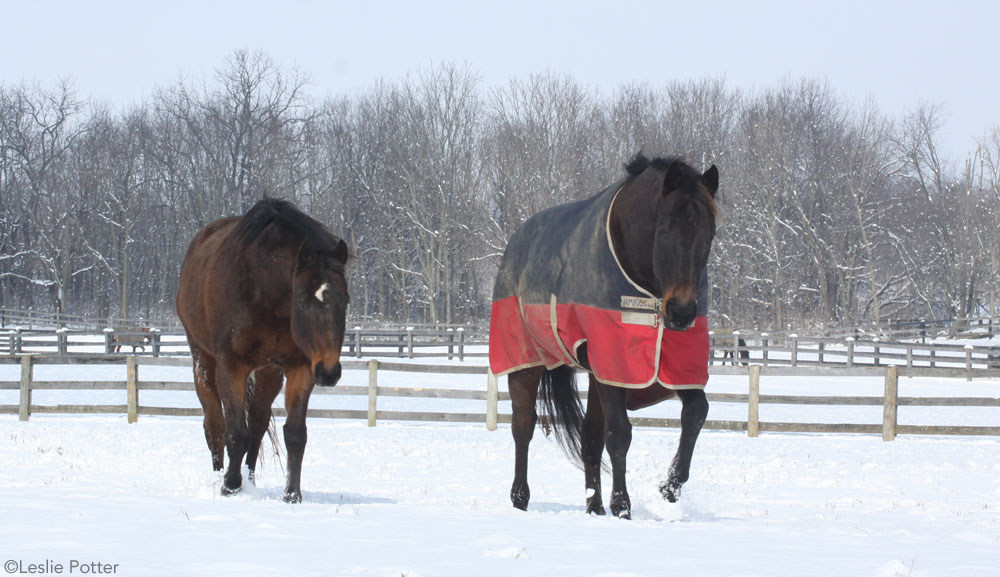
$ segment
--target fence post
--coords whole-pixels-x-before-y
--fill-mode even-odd
[[[14,349],[16,354],[21,354],[23,347],[23,340],[22,327],[18,326],[15,330],[15,339],[16,343]]]
[[[156,328],[151,328],[150,331],[151,339],[151,343],[152,353],[153,357],[160,357],[160,349],[161,343],[160,334],[160,330]]]
[[[847,337],[847,367],[854,367],[854,353],[855,341],[854,337]]]
[[[355,339],[355,350],[356,358],[361,358],[362,354],[361,337],[361,327],[357,326],[354,331]]]
[[[879,343],[879,338],[875,337],[873,340],[874,344],[874,354],[873,352],[874,363],[875,367],[880,365],[879,350],[880,352]]]
[[[21,363],[20,393],[19,412],[19,421],[27,421],[30,415],[31,395],[31,386],[33,374],[33,357],[30,355],[22,356]]]
[[[131,355],[126,358],[127,378],[127,422],[131,424],[137,422],[138,410],[138,369],[137,356]]]
[[[464,327],[460,327],[457,329],[459,336],[459,340],[458,351],[459,361],[464,363],[464,354],[465,332]]]
[[[103,329],[105,340],[105,353],[109,355],[114,354],[114,329],[109,326]]]
[[[793,367],[797,366],[798,340],[798,334],[791,334],[790,336],[792,340],[791,360],[791,364]]]
[[[883,404],[883,425],[882,436],[884,441],[893,441],[896,435],[897,415],[898,387],[898,371],[895,365],[886,366],[885,384]]]
[[[768,366],[768,360],[769,356],[768,347],[768,333],[761,333],[762,341],[762,362],[763,366]]]
[[[967,381],[972,381],[972,356],[973,346],[968,344],[964,346],[965,352],[965,359],[966,367]]]
[[[747,429],[748,437],[757,437],[759,434],[759,391],[760,365],[751,365],[749,368],[749,384]]]
[[[497,378],[492,371],[488,369],[487,388],[487,401],[486,426],[488,431],[494,431],[497,429],[498,415],[498,385]]]
[[[377,393],[377,365],[378,363],[376,359],[370,359],[368,364],[369,366],[369,379],[368,402],[368,427],[376,427]]]
[[[407,359],[413,359],[413,327],[406,327],[407,337]]]
[[[68,355],[68,335],[67,337],[68,329],[65,327],[61,327],[56,330],[57,342],[57,349],[59,355]]]
[[[818,364],[822,366],[824,359],[824,354],[825,344],[823,341],[819,341],[818,346]]]
[[[906,347],[906,366],[910,369],[913,365],[913,346],[908,344]]]
[[[739,342],[740,335],[740,331],[734,329],[733,334],[733,350],[732,363],[734,366],[738,365],[740,361],[740,357],[739,355],[740,351]]]
[[[454,330],[451,328],[446,329],[448,336],[448,360],[452,360],[454,356],[454,349],[455,339]]]

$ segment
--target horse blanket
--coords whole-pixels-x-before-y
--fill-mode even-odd
[[[564,364],[579,368],[578,347],[587,342],[589,369],[601,383],[640,390],[658,384],[669,390],[703,388],[708,381],[707,275],[700,281],[697,318],[693,326],[684,332],[665,330],[659,318],[659,299],[633,282],[624,272],[614,252],[609,231],[609,221],[614,201],[624,180],[583,201],[557,206],[534,215],[512,236],[504,253],[495,285],[491,312],[489,359],[492,372],[498,376],[541,364],[550,370]],[[672,394],[668,391],[647,391],[664,399]]]

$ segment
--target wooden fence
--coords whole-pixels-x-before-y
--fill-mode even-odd
[[[741,351],[747,351],[752,362],[765,366],[822,367],[887,366],[892,365],[933,368],[939,376],[964,376],[971,379],[1000,368],[1000,347],[995,346],[868,340],[852,338],[802,337],[795,334],[775,335],[743,331],[712,335],[710,364],[724,363],[727,352],[739,360]],[[41,331],[37,330],[11,329],[0,333],[0,354],[12,357],[24,354],[113,355],[116,344],[121,346],[120,353],[132,353],[153,356],[190,356],[183,332],[125,330],[81,331],[65,329]],[[343,355],[359,359],[366,356],[410,358],[434,357],[463,360],[487,355],[488,333],[484,331],[411,329],[404,330],[366,329],[356,327],[346,331]],[[739,344],[740,338],[747,342],[746,347]]]
[[[970,435],[1000,435],[1000,426],[918,426],[897,424],[898,406],[1000,407],[1000,397],[898,397],[899,376],[941,376],[929,367],[890,365],[841,367],[753,365],[748,366],[712,366],[710,372],[716,375],[747,375],[749,391],[745,394],[708,393],[709,402],[747,404],[746,421],[705,421],[706,429],[745,431],[753,438],[761,432],[880,433],[884,440],[893,440],[897,434]],[[375,426],[378,420],[486,423],[488,430],[495,430],[498,423],[510,423],[510,414],[499,414],[499,401],[509,401],[508,393],[498,390],[497,380],[485,366],[427,365],[387,362],[371,359],[367,361],[344,361],[344,371],[368,371],[368,386],[316,387],[314,395],[359,395],[368,397],[367,411],[310,409],[308,415],[313,418],[367,419],[369,426]],[[0,363],[20,363],[20,381],[0,381],[0,390],[20,390],[19,405],[0,405],[0,414],[18,414],[22,421],[37,413],[125,413],[130,423],[142,415],[199,416],[202,409],[147,406],[140,404],[141,391],[194,391],[192,382],[165,382],[140,379],[140,366],[168,366],[191,367],[190,359],[141,357],[51,357],[26,355],[19,358],[0,358]],[[760,395],[761,376],[815,377],[820,376],[857,377],[883,377],[885,383],[883,395],[867,397]],[[884,408],[882,424],[841,423],[837,424],[762,422],[759,417],[760,404],[847,406],[880,405]],[[126,362],[126,381],[38,381],[33,378],[34,366],[41,364],[104,364]],[[383,371],[475,375],[483,379],[483,388],[479,390],[458,390],[431,388],[385,387],[378,385],[379,373]],[[484,401],[484,412],[478,413],[380,411],[377,406],[379,397],[458,399]],[[125,390],[124,405],[37,405],[32,403],[32,390]],[[680,427],[679,420],[642,417],[632,417],[635,426]],[[284,416],[284,409],[273,408],[275,416]],[[991,378],[1000,378],[1000,372],[992,372]]]
[[[52,330],[15,328],[0,333],[0,355],[15,356],[24,354],[93,355],[136,354],[155,357],[166,356],[190,356],[185,334],[179,331],[162,331],[155,329],[137,329],[115,330],[110,328],[98,331],[63,329]],[[345,332],[344,355],[357,358],[364,356],[394,356],[402,358],[438,357],[457,358],[461,361],[468,357],[485,357],[489,334],[484,331],[467,331],[462,328],[441,330],[415,329],[394,330],[353,328]]]

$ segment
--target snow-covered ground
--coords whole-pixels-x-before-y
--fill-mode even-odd
[[[480,425],[381,422],[371,429],[362,421],[311,419],[302,480],[304,503],[283,504],[281,461],[271,454],[259,469],[257,484],[234,497],[220,497],[198,418],[141,416],[137,424],[127,425],[124,416],[38,415],[23,423],[14,415],[0,415],[0,559],[9,573],[28,574],[31,568],[77,575],[117,566],[116,575],[369,575],[392,576],[566,575],[599,576],[679,575],[994,576],[1000,566],[1000,438],[902,436],[887,444],[877,435],[763,433],[753,440],[742,433],[705,431],[698,442],[689,482],[678,505],[663,504],[656,492],[676,448],[677,430],[636,428],[628,459],[634,521],[585,516],[583,478],[552,441],[537,433],[531,451],[529,477],[533,497],[527,513],[512,509],[508,496],[513,466],[513,445],[507,425],[492,433]],[[881,395],[881,378],[762,378],[764,394]],[[763,406],[761,420],[881,423],[881,407]],[[901,378],[900,396],[1000,396],[999,381]],[[900,407],[900,423],[1000,425],[1000,409]],[[380,385],[485,389],[485,377],[380,373]],[[484,401],[379,398],[379,409],[485,412]],[[35,391],[36,404],[79,403],[124,404],[124,391]],[[124,379],[123,367],[39,366],[35,379]],[[193,392],[142,392],[143,405],[198,407]],[[365,408],[367,398],[315,394],[312,408]],[[142,366],[141,380],[190,380],[189,370]],[[746,392],[746,377],[717,375],[708,385],[711,392]],[[709,419],[745,419],[745,405],[714,403]],[[679,403],[667,402],[641,415],[677,417]],[[347,371],[342,384],[367,385],[365,371]],[[17,366],[0,365],[0,380],[17,380]],[[17,404],[17,391],[0,391],[0,405]]]

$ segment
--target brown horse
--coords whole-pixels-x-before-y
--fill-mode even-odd
[[[133,354],[138,350],[145,352],[145,344],[152,342],[151,329],[148,327],[142,326],[137,329],[131,330],[124,327],[117,329],[116,333],[111,337],[114,344],[112,349],[114,353],[120,353],[122,346],[131,346]]]
[[[223,481],[222,494],[234,494],[242,485],[241,467],[245,455],[252,482],[261,442],[271,420],[271,405],[285,380],[286,421],[283,428],[288,464],[284,499],[288,502],[301,502],[300,479],[302,460],[307,437],[305,422],[309,398],[314,385],[335,386],[341,375],[340,354],[344,337],[348,298],[345,267],[349,252],[345,243],[322,225],[284,200],[265,199],[257,203],[245,216],[219,219],[206,226],[193,239],[182,268],[177,301],[177,312],[185,327],[193,359],[196,390],[205,414],[204,428],[214,470],[222,470],[224,445],[230,460]]]
[[[527,479],[528,449],[538,417],[535,405],[539,405],[570,456],[584,466],[588,513],[605,514],[601,493],[602,456],[606,447],[614,476],[610,507],[614,516],[630,517],[631,505],[625,482],[626,460],[632,433],[626,410],[644,407],[676,395],[682,400],[680,444],[670,471],[659,490],[665,499],[675,502],[688,475],[694,446],[709,409],[704,390],[708,378],[707,283],[706,269],[718,215],[714,197],[718,187],[718,170],[713,166],[702,174],[677,158],[650,159],[639,155],[626,166],[626,177],[589,199],[555,207],[531,217],[508,242],[495,283],[490,328],[490,366],[496,375],[508,374],[516,468],[510,495],[515,508],[526,509],[530,496]],[[576,368],[589,372],[590,384],[585,415],[573,380]]]

